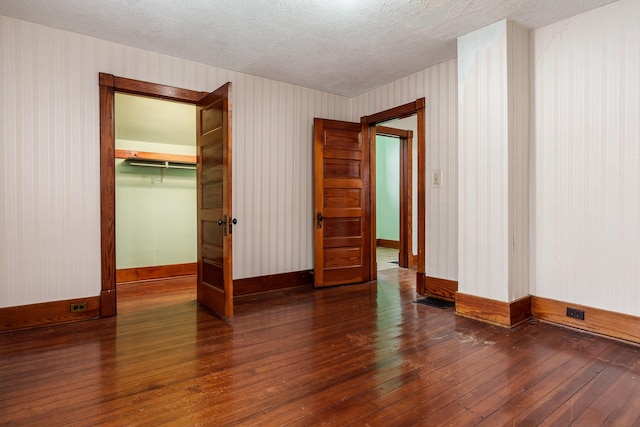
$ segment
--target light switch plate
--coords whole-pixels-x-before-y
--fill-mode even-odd
[[[442,174],[441,170],[434,170],[432,173],[432,186],[438,188],[442,187]]]

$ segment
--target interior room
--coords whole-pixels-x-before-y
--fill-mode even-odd
[[[640,1],[606,0],[452,2],[448,1],[234,2],[107,2],[0,2],[0,422],[13,425],[115,425],[130,424],[219,425],[634,425],[640,422],[640,267],[640,147]],[[414,117],[412,152],[411,265],[407,268],[376,269],[376,244],[397,240],[384,229],[391,222],[377,172],[392,154],[375,139],[375,127]],[[185,117],[146,124],[153,136],[135,135],[128,123],[143,124],[153,108],[148,100],[186,110]],[[420,303],[429,298],[454,304],[446,309]],[[180,125],[189,129],[188,142],[174,136]],[[140,104],[122,116],[125,99]]]

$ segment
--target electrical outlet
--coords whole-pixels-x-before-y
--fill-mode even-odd
[[[77,302],[79,303],[74,303],[70,304],[70,312],[77,312],[86,311],[87,309],[87,302]]]
[[[585,314],[584,310],[577,309],[575,308],[571,308],[567,307],[566,312],[566,316],[572,318],[580,320],[585,320]]]

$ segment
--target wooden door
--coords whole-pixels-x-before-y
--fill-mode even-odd
[[[197,298],[199,303],[221,316],[228,318],[233,317],[232,249],[232,227],[236,221],[232,219],[231,192],[232,163],[231,100],[231,82],[202,98],[197,104],[197,157],[198,161],[197,184],[198,224],[197,232],[198,238]]]
[[[371,280],[371,254],[369,166],[370,155],[366,135],[366,125],[362,124],[315,118],[314,124],[314,285],[318,287],[364,282]]]

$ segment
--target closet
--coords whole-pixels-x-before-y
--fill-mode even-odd
[[[119,283],[131,281],[190,274],[195,274],[196,256],[196,184],[195,109],[194,105],[139,96],[115,93],[115,135],[116,149],[115,158],[116,208],[116,278]]]

